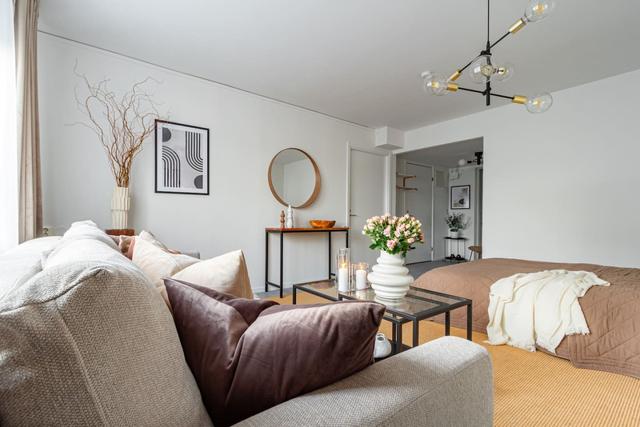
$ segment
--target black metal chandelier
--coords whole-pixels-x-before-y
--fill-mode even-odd
[[[485,49],[481,51],[479,55],[463,67],[457,70],[447,79],[430,71],[426,71],[422,73],[424,91],[436,95],[444,95],[450,92],[463,91],[481,94],[485,97],[487,107],[491,104],[491,97],[508,99],[517,104],[523,104],[530,113],[539,113],[547,111],[553,103],[553,97],[548,93],[542,93],[529,97],[521,95],[508,96],[494,93],[491,85],[492,81],[506,81],[513,75],[514,71],[513,65],[507,63],[499,65],[494,63],[492,59],[492,49],[510,35],[515,34],[529,23],[537,22],[549,16],[555,7],[555,0],[530,0],[525,10],[524,16],[514,23],[502,37],[491,44],[490,37],[490,0],[487,0],[487,40]],[[468,74],[473,82],[484,86],[484,90],[479,90],[463,87],[454,82],[468,69]]]

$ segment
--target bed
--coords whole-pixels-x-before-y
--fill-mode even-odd
[[[489,288],[496,280],[518,273],[524,273],[555,269],[578,270],[591,271],[612,285],[608,287],[593,287],[579,301],[591,333],[587,335],[575,335],[567,336],[556,350],[556,355],[568,359],[577,367],[613,372],[640,378],[640,269],[612,267],[589,264],[567,264],[496,258],[457,264],[432,270],[419,277],[416,281],[415,286],[469,298],[473,301],[473,329],[485,333],[488,319]],[[464,310],[456,310],[451,313],[451,325],[464,328],[466,324],[466,314]]]

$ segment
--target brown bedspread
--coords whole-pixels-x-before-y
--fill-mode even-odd
[[[565,338],[557,349],[557,355],[568,359],[577,367],[614,372],[640,378],[640,269],[611,267],[588,264],[567,264],[529,261],[513,259],[484,259],[479,261],[457,264],[432,270],[419,277],[416,281],[416,286],[443,292],[468,298],[473,301],[473,329],[485,333],[488,320],[489,287],[497,280],[518,273],[525,273],[554,269],[579,270],[590,271],[612,284],[608,287],[593,286],[579,301],[591,333],[587,335],[572,335]],[[451,313],[451,324],[462,328],[466,327],[466,315],[464,310],[456,310]]]

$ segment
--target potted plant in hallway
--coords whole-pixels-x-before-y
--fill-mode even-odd
[[[153,79],[149,77],[132,85],[130,90],[119,96],[108,88],[108,80],[103,80],[97,83],[91,83],[86,76],[76,73],[82,79],[89,94],[82,100],[75,96],[79,109],[88,117],[88,123],[81,123],[91,129],[97,136],[107,155],[111,171],[115,179],[115,187],[111,200],[112,222],[112,228],[118,230],[128,229],[128,213],[130,208],[131,200],[129,189],[131,170],[134,158],[142,149],[144,140],[155,130],[155,119],[161,119],[151,95],[145,90],[146,83]]]
[[[457,238],[461,237],[461,230],[466,229],[466,224],[464,220],[464,214],[460,213],[455,213],[448,215],[445,221],[449,229],[449,238]]]
[[[414,249],[414,244],[424,243],[424,234],[422,233],[420,221],[408,214],[398,217],[387,214],[383,216],[376,216],[368,219],[362,233],[370,237],[372,242],[369,249],[380,249],[380,257],[376,259],[378,264],[372,267],[372,272],[367,276],[377,296],[383,299],[394,300],[404,298],[414,278],[408,274],[409,270],[404,265],[407,252]]]

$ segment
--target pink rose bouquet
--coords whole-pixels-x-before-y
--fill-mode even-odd
[[[413,245],[416,243],[424,243],[424,235],[421,229],[421,222],[408,214],[400,217],[392,216],[388,214],[382,216],[375,216],[368,219],[363,229],[362,233],[370,237],[372,242],[370,249],[379,249],[391,254],[400,254],[404,257],[409,250],[414,249]]]

